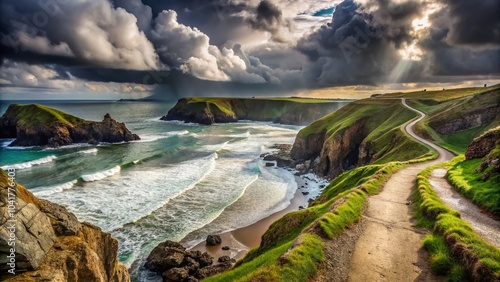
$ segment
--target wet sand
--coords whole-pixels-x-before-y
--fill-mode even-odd
[[[289,206],[283,210],[282,210],[260,220],[248,226],[236,229],[232,231],[219,234],[222,240],[222,244],[213,247],[207,246],[204,241],[192,248],[192,250],[199,250],[203,252],[207,252],[215,258],[215,261],[221,256],[227,255],[237,260],[245,256],[250,249],[257,247],[260,245],[262,235],[267,231],[270,225],[285,215],[290,212],[299,210],[299,206],[306,208],[308,205],[308,200],[312,197],[309,195],[303,195],[302,191],[307,193],[308,189],[314,182],[303,178],[299,176],[295,176],[295,180],[298,188],[293,197]],[[230,250],[221,250],[225,246],[229,246]]]

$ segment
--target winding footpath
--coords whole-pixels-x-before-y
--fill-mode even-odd
[[[410,204],[412,191],[416,183],[416,177],[419,172],[432,165],[446,161],[452,158],[453,154],[442,148],[416,135],[413,128],[416,123],[426,117],[425,113],[410,107],[403,98],[401,103],[406,107],[418,113],[420,117],[407,125],[405,129],[408,134],[415,139],[436,150],[440,154],[437,159],[427,162],[410,165],[400,170],[391,176],[380,194],[369,197],[368,206],[363,217],[364,231],[357,241],[350,265],[349,281],[440,281],[441,279],[432,275],[428,265],[428,255],[421,247],[426,230],[416,227],[412,218],[412,208]]]

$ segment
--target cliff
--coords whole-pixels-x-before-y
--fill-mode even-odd
[[[109,142],[109,143],[139,140],[139,136],[130,132],[126,127],[124,123],[120,123],[115,120],[107,113],[101,122],[88,121],[68,114],[52,108],[36,104],[24,105],[14,104],[9,106],[6,112],[0,119],[0,138],[17,138],[10,146],[42,146],[57,147],[74,143],[84,143],[97,144],[101,142]]]
[[[12,190],[13,184],[12,179],[16,177],[14,171],[6,172],[0,169],[0,258],[1,280],[20,281],[109,281],[117,282],[130,281],[128,272],[124,265],[118,263],[117,257],[118,243],[109,233],[102,232],[100,228],[87,223],[79,223],[75,216],[63,207],[45,200],[39,199],[21,185],[17,185],[17,191]]]
[[[493,128],[500,125],[500,85],[487,88],[471,89],[456,89],[452,92],[444,91],[439,92],[432,96],[425,95],[417,99],[409,100],[410,105],[426,113],[429,116],[417,124],[416,130],[418,134],[444,147],[457,155],[464,154],[472,140],[486,130]]]
[[[297,136],[291,151],[291,158],[305,164],[305,169],[312,169],[318,174],[333,178],[343,172],[359,166],[370,164],[382,163],[396,160],[404,161],[423,156],[430,153],[429,149],[406,136],[403,132],[401,126],[417,116],[414,112],[404,107],[399,99],[390,100],[366,99],[351,103],[341,109],[314,122],[300,131]]]
[[[307,99],[294,98],[258,99],[218,98],[182,98],[177,103],[167,114],[160,119],[165,120],[181,120],[187,122],[194,122],[202,124],[225,123],[241,120],[268,121],[285,124],[302,125],[306,125],[315,120],[338,109],[340,103],[335,103],[331,100]]]
[[[489,179],[492,175],[496,175],[500,174],[500,126],[489,130],[480,136],[474,139],[468,147],[465,156],[467,160],[478,158],[482,158],[480,166],[477,168],[477,172],[483,173],[482,178],[484,180]]]

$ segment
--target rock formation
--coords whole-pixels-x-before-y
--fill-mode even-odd
[[[74,215],[61,206],[48,201],[39,199],[21,185],[17,185],[17,192],[13,193],[12,187],[15,187],[6,171],[0,170],[0,267],[1,273],[0,280],[9,279],[9,281],[102,281],[125,282],[130,280],[128,272],[124,265],[118,263],[117,255],[118,243],[109,233],[102,232],[100,228],[87,223],[80,223]],[[14,260],[10,260],[7,256],[11,256]]]
[[[219,259],[219,264],[213,264],[213,258],[207,252],[203,253],[199,251],[188,251],[179,243],[167,240],[154,248],[148,257],[145,266],[146,268],[159,274],[163,277],[163,281],[167,282],[174,281],[186,281],[193,282],[222,272],[232,267],[233,260],[228,257],[223,257],[223,260]]]
[[[42,146],[57,147],[74,143],[84,143],[97,144],[101,142],[107,142],[111,143],[132,141],[141,139],[137,135],[130,132],[126,127],[124,123],[120,123],[115,120],[107,113],[101,122],[87,121],[52,108],[36,104],[26,105],[13,104],[9,106],[6,112],[0,119],[0,138],[17,138],[9,146]]]
[[[319,118],[336,110],[341,106],[337,103],[329,102],[319,102],[315,103],[311,101],[305,102],[298,102],[293,100],[279,99],[253,99],[219,98],[182,98],[177,103],[167,114],[160,119],[165,120],[177,120],[206,124],[235,122],[239,120],[270,121],[277,123],[299,125],[306,125]]]
[[[480,136],[474,139],[472,143],[468,147],[466,153],[465,152],[466,159],[482,158],[482,161],[478,169],[478,172],[483,172],[482,179],[486,180],[490,178],[492,174],[500,174],[500,126],[497,127],[489,130]]]

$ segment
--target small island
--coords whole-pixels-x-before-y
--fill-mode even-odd
[[[22,105],[18,104],[11,104],[0,120],[0,138],[16,138],[9,146],[37,146],[58,147],[78,143],[98,144],[102,142],[113,143],[140,140],[139,136],[129,131],[124,124],[115,120],[107,113],[101,122],[91,121],[85,120],[53,108],[37,104]]]

